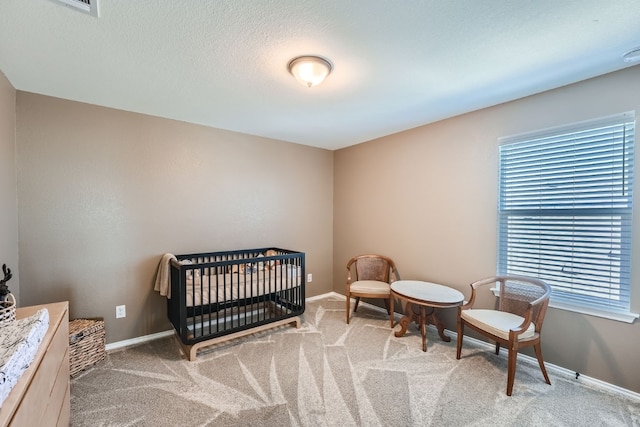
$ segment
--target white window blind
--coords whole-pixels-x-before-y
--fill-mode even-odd
[[[630,294],[631,244],[635,117],[635,113],[630,112],[602,119],[586,122],[542,132],[501,139],[500,149],[498,273],[503,274],[516,274],[537,277],[549,283],[553,289],[552,301],[612,312],[630,312]]]

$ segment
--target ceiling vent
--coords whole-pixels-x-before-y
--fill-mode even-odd
[[[74,9],[99,18],[98,0],[52,0],[57,3],[65,5],[66,7]]]

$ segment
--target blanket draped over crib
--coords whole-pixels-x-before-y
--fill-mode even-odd
[[[233,338],[267,328],[295,322],[298,327],[300,323],[299,316],[304,312],[305,284],[305,253],[277,248],[253,249],[181,255],[164,254],[160,260],[153,288],[167,298],[168,316],[173,325],[187,355],[192,361],[198,348],[213,344],[225,338]]]
[[[154,290],[159,292],[161,296],[167,296],[167,298],[171,298],[170,275],[170,263],[172,260],[176,260],[176,257],[172,254],[168,253],[163,255],[160,262],[157,270],[155,283]]]

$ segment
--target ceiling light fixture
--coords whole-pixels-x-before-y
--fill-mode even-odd
[[[293,59],[289,62],[288,67],[289,72],[302,84],[310,88],[323,82],[327,76],[332,72],[332,64],[326,59],[316,56],[301,56]]]
[[[622,57],[623,61],[626,62],[634,62],[640,60],[640,48],[636,48],[632,50],[625,53]]]

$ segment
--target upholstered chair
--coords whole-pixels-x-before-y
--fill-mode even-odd
[[[508,351],[507,395],[512,396],[516,367],[517,355],[520,348],[533,346],[538,362],[546,383],[551,384],[543,360],[540,341],[543,323],[551,292],[550,285],[538,279],[518,276],[498,276],[481,280],[471,284],[471,296],[468,303],[458,307],[457,326],[457,360],[461,357],[464,328],[467,326],[496,343],[495,355],[499,354],[501,344],[506,347]],[[494,309],[479,308],[474,305],[478,296],[482,291],[491,292],[498,295],[498,300]]]
[[[393,281],[400,280],[399,274],[393,260],[385,256],[370,254],[353,257],[347,264],[346,303],[346,321],[348,325],[350,321],[351,305],[351,298],[354,297],[355,301],[354,313],[356,312],[361,298],[366,298],[383,299],[389,316],[392,329],[394,325],[394,313],[390,313],[390,285]]]

